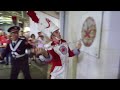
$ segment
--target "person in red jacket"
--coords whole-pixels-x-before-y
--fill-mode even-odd
[[[0,31],[0,53],[2,53],[5,49],[7,45],[7,39],[5,33],[6,32]],[[5,63],[5,59],[1,60],[3,61],[0,61],[1,64],[4,64]]]
[[[53,22],[49,20],[49,27],[45,28],[47,29],[42,30],[43,33],[50,38],[52,42],[51,43],[47,49],[48,50],[46,50],[42,48],[37,48],[36,50],[36,54],[39,55],[40,60],[47,62],[52,64],[52,67],[50,73],[50,78],[53,79],[66,79],[65,74],[65,66],[67,62],[68,58],[68,57],[72,57],[76,55],[79,55],[80,53],[80,49],[82,45],[81,42],[77,43],[76,48],[72,50],[70,49],[68,44],[66,40],[62,39],[60,33],[59,29]]]

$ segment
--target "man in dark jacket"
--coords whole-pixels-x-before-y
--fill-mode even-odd
[[[32,48],[32,44],[24,38],[20,38],[19,35],[19,33],[20,27],[16,26],[13,26],[9,28],[8,31],[9,32],[10,32],[12,38],[10,42],[7,46],[4,52],[0,54],[0,58],[4,58],[10,51],[12,57],[11,58],[11,63],[12,67],[11,70],[11,74],[10,79],[17,79],[18,77],[18,73],[19,75],[20,69],[22,71],[25,79],[31,79],[29,68],[28,60],[28,56],[26,55],[25,50],[28,48]]]

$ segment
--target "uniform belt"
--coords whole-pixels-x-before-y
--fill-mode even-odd
[[[23,55],[13,55],[14,58],[19,58],[25,56],[25,54],[21,54]]]

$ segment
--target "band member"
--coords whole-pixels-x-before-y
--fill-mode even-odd
[[[50,38],[52,42],[51,43],[51,44],[47,50],[46,50],[42,48],[37,48],[36,50],[36,54],[39,55],[40,60],[45,61],[52,64],[51,70],[50,73],[50,78],[53,79],[63,79],[67,78],[65,76],[65,70],[66,60],[68,60],[68,57],[72,57],[76,55],[79,55],[80,53],[80,49],[82,45],[81,42],[77,43],[76,48],[74,50],[70,50],[70,49],[67,42],[65,41],[67,40],[63,40],[61,37],[59,29],[53,22],[49,20],[49,26],[47,26],[47,28],[41,31],[45,34],[45,35],[49,37],[49,40]]]
[[[19,75],[20,69],[22,71],[25,79],[31,79],[29,68],[28,60],[28,56],[26,55],[25,50],[28,48],[32,48],[32,46],[31,42],[27,41],[26,39],[21,37],[20,39],[19,34],[20,27],[18,26],[13,26],[9,28],[8,31],[9,33],[10,31],[11,36],[11,40],[10,42],[7,46],[4,52],[0,54],[1,59],[2,58],[6,57],[6,56],[10,51],[11,55],[11,67],[12,65],[10,79],[17,79],[18,77],[18,73]]]

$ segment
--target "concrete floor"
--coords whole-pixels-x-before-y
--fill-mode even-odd
[[[47,72],[48,74],[48,65],[47,64],[43,64],[39,62],[39,63],[36,64],[33,60],[30,66],[30,72],[32,79],[47,79],[47,74],[48,76]],[[11,66],[9,65],[0,64],[0,79],[9,79],[10,78],[10,74]],[[19,79],[24,79],[23,76],[22,72],[20,72],[18,78]]]

